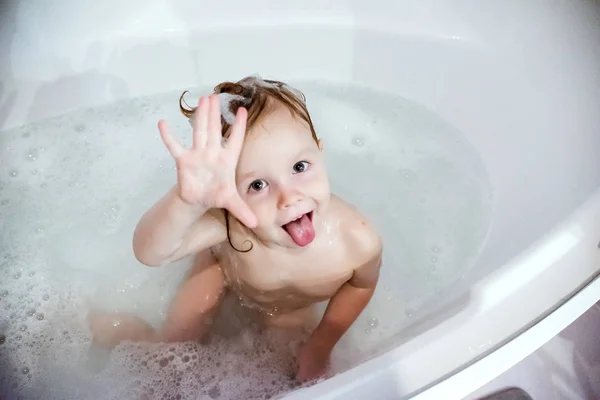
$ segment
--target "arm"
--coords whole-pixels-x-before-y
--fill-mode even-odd
[[[192,205],[182,200],[178,193],[178,187],[176,186],[143,215],[136,228],[133,239],[133,248],[136,258],[142,263],[149,266],[154,266],[182,258],[189,254],[203,250],[222,242],[227,238],[223,223],[209,213],[207,209],[200,205]]]
[[[341,338],[362,312],[370,300],[376,288],[381,262],[381,252],[379,251],[375,257],[355,271],[352,278],[343,285],[330,300],[323,317],[303,348],[299,357],[299,369],[297,375],[298,380],[310,379],[324,368],[330,353]]]
[[[330,300],[323,317],[320,323],[310,337],[309,341],[319,345],[323,349],[330,352],[336,344],[362,312],[370,300],[375,290],[379,273],[379,269],[381,262],[381,257],[379,253],[373,260],[356,270],[352,278],[344,284]]]
[[[133,242],[135,256],[141,262],[148,265],[156,265],[183,257],[193,252],[208,248],[225,240],[226,234],[223,217],[211,210],[227,209],[244,224],[252,229],[256,224],[256,217],[239,195],[235,183],[235,170],[244,139],[247,115],[247,111],[241,106],[238,110],[236,120],[231,129],[231,133],[225,145],[223,144],[219,97],[212,95],[209,99],[201,98],[196,112],[197,116],[193,125],[193,144],[191,149],[185,149],[171,135],[164,121],[159,121],[159,130],[163,141],[169,152],[176,161],[178,181],[177,185],[149,210],[144,215],[136,227]]]

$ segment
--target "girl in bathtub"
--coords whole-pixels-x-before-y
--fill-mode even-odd
[[[302,94],[282,82],[249,77],[235,83],[227,82],[219,84],[211,96],[200,98],[197,108],[187,109],[180,104],[181,110],[190,120],[193,127],[193,146],[186,150],[171,135],[165,122],[160,120],[158,127],[164,144],[176,161],[177,181],[173,188],[142,216],[134,233],[133,249],[138,261],[149,266],[157,266],[191,255],[195,256],[195,263],[187,279],[173,300],[163,327],[158,332],[136,317],[96,313],[91,315],[90,322],[95,342],[111,348],[123,340],[167,342],[198,340],[208,329],[213,316],[226,291],[231,291],[259,308],[265,324],[285,328],[309,328],[312,334],[298,352],[297,380],[314,379],[324,372],[332,349],[370,301],[378,280],[382,256],[382,244],[376,231],[353,206],[331,193],[325,166],[322,140],[318,139]],[[311,321],[313,304],[329,299],[327,309],[320,321]]]

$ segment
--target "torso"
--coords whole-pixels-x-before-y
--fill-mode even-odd
[[[290,311],[306,307],[314,303],[331,298],[343,284],[353,277],[354,271],[374,257],[379,257],[380,248],[370,249],[366,246],[356,245],[357,238],[363,238],[367,235],[375,235],[375,231],[358,212],[355,208],[333,195],[326,222],[327,229],[324,229],[315,241],[303,249],[270,248],[252,238],[235,237],[234,244],[244,250],[249,246],[245,240],[252,240],[253,248],[248,252],[237,252],[226,242],[212,249],[226,277],[229,288],[251,306],[256,306],[269,314]]]

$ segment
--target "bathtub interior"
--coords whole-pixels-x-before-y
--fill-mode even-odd
[[[40,2],[4,3],[0,23],[3,55],[0,106],[3,181],[11,189],[26,187],[35,179],[20,172],[33,157],[43,163],[39,145],[17,144],[12,136],[27,134],[22,125],[37,123],[34,138],[68,150],[43,132],[51,127],[61,141],[73,134],[77,144],[86,147],[81,133],[88,128],[103,131],[101,119],[82,113],[74,124],[74,114],[59,116],[91,107],[115,114],[125,109],[137,117],[151,110],[177,122],[180,130],[186,126],[167,103],[187,88],[199,95],[217,82],[239,78],[253,72],[292,82],[314,100],[316,125],[324,131],[339,131],[350,125],[349,133],[325,138],[335,168],[344,168],[362,178],[368,159],[361,159],[360,152],[370,149],[385,166],[396,160],[394,174],[387,176],[386,186],[410,188],[404,180],[425,169],[397,168],[419,157],[386,145],[397,137],[413,141],[413,149],[465,156],[450,159],[477,189],[464,206],[472,213],[455,215],[437,230],[456,233],[459,244],[413,243],[411,233],[394,227],[423,214],[419,196],[411,204],[407,192],[379,201],[383,195],[377,181],[365,184],[358,196],[348,173],[339,173],[333,184],[368,209],[403,210],[394,219],[383,213],[369,215],[383,232],[390,266],[375,299],[339,348],[353,356],[337,358],[341,370],[418,334],[430,312],[447,319],[454,311],[449,300],[464,295],[475,281],[494,272],[568,215],[600,185],[598,116],[595,111],[600,103],[600,54],[596,7],[589,3],[559,2],[542,6],[542,2],[506,2],[490,10],[483,5],[442,2],[371,2],[368,11],[353,3],[305,4],[301,10],[264,2],[270,13],[261,12],[261,6],[233,3],[238,13],[229,13],[230,4],[205,6],[186,2],[131,2],[127,7],[82,5],[75,2]],[[117,208],[108,195],[98,211],[110,234],[93,244],[73,234],[56,242],[55,251],[62,263],[102,271],[102,261],[86,262],[86,252],[109,253],[123,265],[135,262],[122,243],[140,211],[121,202]],[[160,158],[165,164],[146,171],[144,189],[136,198],[145,209],[157,197],[150,180],[155,177],[164,188],[173,181],[153,125],[158,116],[138,120],[148,139],[148,156],[139,156],[142,167]],[[129,168],[127,156],[137,152],[133,141],[114,141],[122,146],[102,155],[114,163],[98,177],[110,176],[107,182],[94,181],[96,197],[131,184],[131,178],[119,175],[120,168]],[[173,267],[173,278],[163,271],[150,271],[159,283],[143,289],[146,297],[172,291],[186,266]],[[418,136],[372,126],[374,121],[398,121],[385,112],[390,103],[406,117],[400,127]],[[11,277],[22,272],[29,280],[65,278],[57,275],[86,272],[60,269],[60,273],[29,275],[19,263],[8,265]],[[8,226],[16,226],[25,211],[13,205],[0,211]],[[128,283],[107,279],[102,300],[105,306],[118,289],[126,291]],[[432,198],[426,215],[443,219],[444,203]],[[464,244],[461,254],[445,270],[443,256]],[[443,193],[444,175],[437,175],[437,194]],[[2,309],[3,329],[11,322],[10,313]],[[1,244],[8,254],[12,243],[6,233]],[[408,262],[400,256],[402,247],[415,257]],[[423,262],[433,273],[408,267]],[[9,180],[15,166],[19,167],[16,183]],[[84,345],[81,338],[70,351],[77,352]],[[60,136],[60,123],[72,130]],[[432,276],[444,277],[443,282],[431,283]],[[377,175],[382,181],[386,171],[382,166]],[[460,224],[461,218],[471,218],[471,224]],[[417,239],[436,230],[418,232]],[[164,106],[153,108],[158,98]],[[50,323],[50,310],[43,321]],[[443,143],[441,150],[430,144]],[[462,194],[469,197],[468,184]],[[79,18],[64,19],[70,13]]]

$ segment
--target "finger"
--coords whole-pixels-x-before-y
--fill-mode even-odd
[[[160,120],[158,124],[160,135],[162,139],[170,154],[175,158],[177,158],[183,154],[185,150],[173,137],[170,133],[167,124],[164,120]]]
[[[226,207],[234,216],[248,228],[255,228],[257,224],[257,219],[255,215],[244,201],[237,194],[229,201]]]
[[[221,130],[222,130],[221,117],[220,104],[220,100],[218,95],[211,95],[209,99],[210,101],[210,108],[208,120],[207,145],[206,143],[207,148],[221,148],[222,135]]]
[[[231,133],[228,139],[227,143],[227,147],[231,152],[232,155],[237,159],[241,151],[244,140],[246,130],[247,114],[247,110],[243,107],[239,107],[237,112],[236,119],[231,129]]]
[[[208,123],[209,102],[206,97],[202,96],[199,100],[198,106],[195,112],[194,118],[193,135],[193,147],[196,149],[205,147],[207,138],[206,138]]]

